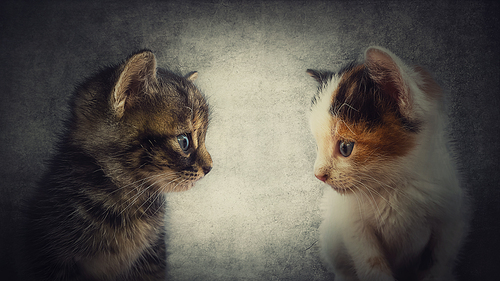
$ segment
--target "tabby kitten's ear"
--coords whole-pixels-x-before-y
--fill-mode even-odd
[[[365,52],[365,61],[364,63],[368,71],[370,77],[380,88],[384,94],[396,101],[399,106],[400,111],[403,116],[411,117],[412,113],[412,97],[410,93],[409,86],[407,85],[403,76],[405,65],[399,58],[389,51],[381,47],[369,47]]]
[[[111,97],[111,104],[117,118],[122,118],[126,110],[131,107],[135,100],[137,100],[152,84],[156,79],[156,73],[157,63],[154,55],[149,49],[135,54],[128,58],[125,63],[121,66],[122,71],[119,76],[118,80],[115,85]]]
[[[193,82],[197,79],[198,75],[198,72],[197,71],[193,71],[193,72],[188,73],[185,77],[188,81]]]

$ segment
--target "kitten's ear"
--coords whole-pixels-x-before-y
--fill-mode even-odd
[[[185,77],[188,81],[192,82],[196,80],[198,76],[198,72],[196,71],[195,71],[188,73]]]
[[[409,91],[409,88],[404,79],[404,75],[403,69],[405,66],[401,60],[395,55],[386,49],[379,47],[369,47],[365,52],[365,65],[371,78],[381,89],[384,94],[396,100],[403,115],[409,117],[411,114],[412,99]]]
[[[131,55],[121,67],[122,70],[112,92],[111,99],[111,104],[116,116],[119,118],[123,117],[126,110],[128,108],[143,94],[156,79],[156,68],[157,68],[155,56],[151,51],[147,50]]]
[[[325,72],[309,69],[307,69],[306,72],[308,74],[317,81],[321,85],[326,84],[331,77],[332,76],[331,73]]]

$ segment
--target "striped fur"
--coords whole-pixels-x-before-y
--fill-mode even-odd
[[[336,275],[336,280],[453,280],[452,267],[467,228],[467,207],[465,194],[458,181],[458,174],[452,154],[449,150],[445,131],[446,119],[442,111],[442,95],[438,85],[421,67],[410,68],[396,56],[384,48],[371,47],[366,50],[363,61],[349,64],[337,72],[306,71],[320,84],[317,94],[313,96],[310,120],[311,129],[317,143],[318,150],[314,170],[315,175],[331,187],[324,192],[324,220],[320,228],[320,238],[323,258],[326,264]],[[347,153],[341,144],[349,144],[354,148]]]
[[[58,147],[58,151],[50,163],[50,168],[41,182],[28,208],[28,221],[26,235],[26,252],[30,259],[31,276],[27,280],[164,280],[166,271],[165,229],[164,220],[165,209],[164,192],[183,191],[192,187],[194,183],[210,171],[213,162],[205,147],[205,137],[209,116],[209,108],[203,96],[192,82],[196,77],[196,72],[184,77],[156,67],[156,59],[152,52],[145,50],[131,55],[122,64],[104,69],[77,88],[71,103],[72,114],[67,123],[67,129]],[[176,138],[181,135],[185,135],[191,145],[184,151]]]

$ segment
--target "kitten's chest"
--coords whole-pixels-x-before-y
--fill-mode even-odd
[[[402,200],[393,200],[394,198],[387,197],[383,200],[362,202],[359,198],[345,198],[334,193],[329,192],[329,205],[325,220],[328,221],[344,235],[348,235],[352,233],[375,233],[380,243],[384,245],[388,251],[398,251],[403,247],[407,249],[413,246],[408,245],[419,245],[421,240],[428,239],[430,226],[426,219],[426,212],[424,208],[420,208]]]
[[[389,205],[380,204],[378,211],[372,210],[372,216],[368,219],[361,222],[365,224],[364,228],[373,233],[374,241],[379,246],[392,268],[411,268],[416,265],[408,264],[408,260],[418,257],[429,242],[431,238],[431,225],[427,220],[425,214],[425,210],[416,208],[417,209],[407,208],[408,204],[397,205],[393,202],[393,206]]]
[[[142,221],[135,221],[121,228],[112,230],[110,229],[102,230],[100,237],[95,237],[102,240],[95,243],[106,243],[108,251],[98,251],[95,256],[79,258],[77,261],[84,275],[100,280],[114,280],[119,276],[129,270],[132,266],[141,256],[147,248],[152,247],[161,236],[160,234],[163,227],[161,223],[153,224]]]

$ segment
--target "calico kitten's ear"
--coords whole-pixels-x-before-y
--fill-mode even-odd
[[[125,112],[134,102],[138,98],[143,94],[156,79],[156,68],[157,68],[155,56],[151,51],[146,50],[141,52],[134,54],[126,60],[126,62],[121,66],[122,71],[113,89],[111,97],[111,104],[116,116],[119,118],[123,117]]]
[[[378,85],[379,85],[383,93],[388,96],[397,101],[401,112],[405,116],[409,117],[411,114],[412,98],[410,94],[408,86],[405,81],[403,76],[405,75],[403,72],[404,64],[399,58],[389,51],[380,47],[369,47],[365,52],[365,65],[372,80]]]
[[[317,81],[321,85],[325,84],[329,81],[328,80],[332,78],[332,74],[329,72],[325,72],[309,69],[307,69],[306,72],[308,74]]]
[[[192,82],[196,80],[198,76],[198,72],[196,71],[195,71],[188,73],[185,77],[188,81]]]

